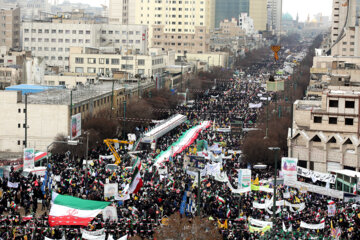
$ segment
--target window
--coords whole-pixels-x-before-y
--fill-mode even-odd
[[[145,60],[143,59],[139,59],[138,61],[138,65],[143,66],[145,65]]]
[[[314,116],[314,123],[322,123],[322,117],[320,116]]]
[[[345,101],[345,108],[354,108],[354,101]]]
[[[38,33],[42,33],[42,29],[38,29]]]
[[[59,31],[57,32],[62,34],[63,32],[63,30],[57,30]]]
[[[19,107],[18,112],[19,113],[21,113],[21,109]]]
[[[99,58],[99,64],[104,64],[104,58]]]
[[[111,64],[114,65],[119,64],[119,59],[111,59]]]
[[[75,67],[75,72],[78,73],[83,73],[83,67]]]
[[[67,34],[70,34],[70,30],[65,30],[66,35]]]
[[[65,39],[65,43],[70,43],[70,39]]]
[[[72,30],[72,34],[76,34],[76,30]]]
[[[96,58],[88,58],[88,63],[91,64],[96,64]]]
[[[83,34],[83,30],[79,30],[79,34]]]
[[[90,30],[86,30],[86,34],[90,34]]]
[[[26,33],[29,33],[29,29],[24,29],[25,34]]]
[[[76,57],[75,59],[75,63],[82,64],[84,63],[84,59],[82,58]]]
[[[63,39],[58,39],[58,42],[61,43],[63,42]]]
[[[20,145],[21,143],[20,139],[19,141],[18,139],[17,144]]]
[[[353,118],[345,118],[345,125],[353,125]]]
[[[45,33],[49,33],[49,29],[45,29],[44,33],[45,31]]]
[[[51,34],[52,33],[56,34],[56,29],[52,29],[54,30],[51,30]]]
[[[21,124],[18,124],[18,128],[21,128]]]
[[[329,117],[329,124],[337,124],[337,118],[335,117]]]
[[[58,52],[62,52],[63,50],[63,48],[58,48]]]
[[[338,100],[329,100],[329,106],[332,107],[338,107]]]
[[[56,50],[56,48],[54,46],[52,49],[51,47],[51,51],[55,52]]]
[[[87,72],[90,73],[95,73],[96,72],[96,68],[87,68]]]
[[[65,81],[59,81],[59,85],[65,85]]]

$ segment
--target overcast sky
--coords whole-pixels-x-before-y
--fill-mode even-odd
[[[290,13],[293,17],[295,20],[298,11],[299,15],[300,21],[304,21],[308,18],[307,17],[309,13],[312,20],[314,14],[316,14],[320,12],[322,12],[324,16],[329,16],[331,15],[332,7],[332,0],[283,0],[283,13],[287,13],[286,12]],[[110,0],[70,0],[70,2],[78,2],[85,3],[89,4],[93,6],[99,6],[100,8],[100,4],[104,4],[108,5],[109,1]]]

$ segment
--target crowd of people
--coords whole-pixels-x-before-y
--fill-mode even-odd
[[[52,155],[50,159],[52,181],[44,189],[41,177],[31,174],[26,177],[15,171],[11,171],[9,178],[0,179],[3,192],[0,207],[0,230],[2,239],[43,239],[47,237],[53,239],[81,239],[80,227],[70,226],[49,227],[48,220],[52,192],[90,200],[111,201],[117,210],[117,221],[103,220],[101,214],[96,217],[86,229],[90,231],[101,229],[105,229],[107,239],[117,239],[125,235],[136,236],[146,239],[152,239],[156,230],[161,226],[163,217],[182,213],[187,217],[192,218],[197,214],[197,205],[193,204],[184,213],[181,207],[184,195],[187,195],[186,206],[200,198],[200,217],[213,222],[214,227],[218,228],[224,239],[271,239],[274,235],[278,239],[331,239],[333,229],[339,229],[342,239],[358,239],[360,226],[360,213],[356,204],[344,202],[314,193],[302,193],[297,189],[280,185],[276,185],[278,200],[285,199],[292,204],[305,203],[306,207],[300,211],[290,211],[285,207],[278,213],[275,224],[271,230],[254,230],[249,223],[249,218],[271,222],[272,214],[265,210],[253,207],[254,202],[264,203],[272,198],[272,192],[252,191],[238,195],[225,183],[212,176],[203,177],[200,184],[200,196],[195,178],[184,169],[184,160],[196,143],[173,158],[160,164],[163,168],[167,169],[165,174],[160,174],[154,163],[156,156],[168,148],[186,131],[205,120],[212,121],[211,127],[202,130],[197,137],[198,141],[203,140],[210,146],[221,145],[221,171],[227,176],[226,180],[234,189],[238,188],[238,169],[249,167],[242,162],[239,151],[245,132],[235,134],[230,131],[218,131],[219,128],[228,128],[233,121],[241,121],[244,128],[255,128],[261,108],[249,108],[250,103],[266,105],[267,101],[260,99],[272,97],[264,88],[264,74],[269,71],[269,65],[254,65],[244,71],[243,76],[237,75],[232,79],[218,80],[215,87],[204,93],[198,95],[191,107],[187,106],[178,106],[177,110],[187,116],[187,121],[158,139],[155,150],[148,148],[136,154],[141,161],[143,185],[139,192],[132,194],[128,200],[119,200],[104,197],[104,183],[118,183],[120,193],[130,181],[132,174],[128,167],[133,165],[135,159],[127,155],[127,146],[120,146],[118,151],[123,158],[116,171],[106,170],[106,165],[114,162],[113,158],[99,158],[99,156],[108,156],[112,153],[102,145],[89,151],[90,164],[85,168],[82,159],[70,158],[64,154]],[[264,170],[252,170],[252,180],[259,179],[270,183],[274,170],[270,167]],[[325,228],[316,230],[300,228],[301,221],[311,224],[318,223],[323,217],[325,221]],[[333,200],[336,207],[336,216],[329,217],[327,212],[328,200]],[[16,186],[9,186],[9,182],[19,184]],[[284,193],[289,193],[288,197],[284,198]],[[291,227],[293,231],[286,231]]]

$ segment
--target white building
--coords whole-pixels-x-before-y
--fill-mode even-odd
[[[282,0],[268,0],[268,30],[270,31],[274,31],[275,34],[280,34],[281,23],[282,13]]]
[[[252,18],[247,15],[249,14],[245,13],[241,13],[241,15],[239,17],[239,24],[240,28],[244,30],[247,36],[250,36],[256,33],[256,31],[254,27],[254,23]]]
[[[109,6],[109,21],[110,23],[123,24],[135,24],[135,14],[136,8],[135,10],[136,5],[136,1],[124,0],[110,0]]]
[[[145,77],[151,77],[157,74],[162,74],[165,70],[166,66],[175,64],[174,51],[165,52],[158,48],[150,49],[148,55],[138,55],[129,51],[128,54],[121,54],[115,51],[104,51],[99,49],[74,47],[70,49],[70,71],[76,73],[94,73],[105,76],[109,76],[113,73],[121,71],[127,72],[134,76],[139,74]]]
[[[147,26],[140,25],[99,24],[92,22],[87,22],[63,19],[53,19],[52,21],[26,22],[23,23],[23,32],[22,41],[23,49],[32,51],[32,55],[38,57],[43,57],[47,65],[52,66],[58,66],[62,69],[69,70],[69,55],[70,47],[74,47],[78,46],[85,47],[114,47],[121,51],[131,49],[142,54],[147,54]]]

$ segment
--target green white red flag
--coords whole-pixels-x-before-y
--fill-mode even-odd
[[[143,185],[143,183],[140,172],[141,172],[141,161],[137,161],[136,166],[135,166],[131,182],[129,187],[128,194],[137,193]]]
[[[96,201],[90,200],[86,200],[70,196],[57,194],[58,193],[52,193],[52,203],[49,215],[49,223],[50,227],[62,225],[75,225],[86,226],[106,207],[111,203],[109,202]]]

